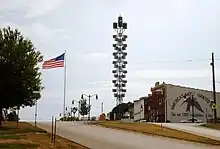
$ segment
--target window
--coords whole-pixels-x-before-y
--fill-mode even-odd
[[[163,104],[162,103],[162,99],[160,97],[159,101],[159,105]]]

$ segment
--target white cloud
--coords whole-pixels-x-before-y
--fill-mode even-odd
[[[64,30],[62,29],[54,29],[48,28],[42,24],[40,23],[34,23],[31,27],[32,32],[33,30],[34,35],[38,37],[41,42],[46,42],[52,39],[53,38],[58,38],[54,36],[57,35],[58,37],[58,34],[64,32]]]
[[[31,1],[29,0],[28,10],[26,16],[24,17],[31,18],[39,15],[43,15],[51,11],[56,9],[60,4],[61,6],[61,4],[63,0],[41,0],[33,1],[29,2]]]
[[[95,60],[100,59],[104,59],[109,56],[105,53],[100,53],[94,52],[96,53],[91,53],[85,56],[85,59],[89,60],[90,59],[97,59]]]
[[[132,78],[152,79],[178,79],[195,78],[202,78],[210,76],[210,70],[192,70],[180,70],[176,69],[174,70],[138,70],[133,73],[132,73],[128,75]]]
[[[109,55],[105,53],[101,53],[95,52],[96,53],[92,53],[85,55],[83,59],[84,63],[92,63],[90,62],[95,63],[99,63],[99,64],[106,61],[106,59],[107,59],[112,55]]]
[[[63,1],[61,0],[21,0],[17,1],[11,0],[0,0],[1,5],[0,6],[0,10],[13,10],[20,9],[25,11],[26,12],[25,17],[30,18],[45,14],[56,9],[59,5],[60,6]]]
[[[99,85],[108,84],[110,82],[108,81],[96,81],[94,82],[89,82],[88,85]]]
[[[65,34],[62,34],[66,31],[64,29],[54,28],[49,28],[40,23],[34,23],[30,26],[19,25],[15,23],[9,22],[5,22],[1,25],[0,23],[0,28],[1,26],[3,27],[10,26],[12,28],[17,28],[24,36],[29,38],[31,39],[35,37],[37,37],[40,42],[46,43],[51,40],[55,38],[63,38],[61,37]]]

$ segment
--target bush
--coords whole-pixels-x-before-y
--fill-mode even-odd
[[[59,119],[62,121],[79,121],[79,118],[77,117],[64,117],[63,119],[63,117]]]

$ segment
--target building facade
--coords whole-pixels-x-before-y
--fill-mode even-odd
[[[146,120],[150,122],[156,122],[163,121],[164,123],[165,119],[165,105],[163,101],[164,101],[163,99],[164,97],[161,91],[153,91],[152,94],[149,94],[146,101],[145,105],[146,109]]]
[[[134,121],[136,121],[145,120],[146,118],[146,110],[145,106],[146,100],[148,98],[144,97],[140,97],[142,98],[139,98],[139,100],[135,100],[134,103],[134,112],[133,117],[134,115]]]
[[[149,98],[149,99],[147,103],[148,109],[147,116],[148,114],[148,121],[156,121],[169,122],[173,122],[177,123],[183,120],[187,120],[191,118],[194,114],[194,118],[201,120],[206,123],[209,119],[213,119],[214,117],[212,106],[213,102],[213,92],[204,90],[186,87],[164,83],[159,85],[158,83],[154,86],[156,87],[151,88],[152,96],[147,98]],[[220,104],[220,93],[216,93],[216,103],[218,108]],[[220,110],[218,109],[217,110],[217,116],[220,117]]]

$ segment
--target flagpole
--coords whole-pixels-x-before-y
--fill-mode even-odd
[[[63,116],[65,119],[66,115],[65,111],[66,105],[65,106],[66,102],[65,104],[66,101],[66,51],[65,49],[64,58],[64,96],[63,109]]]

